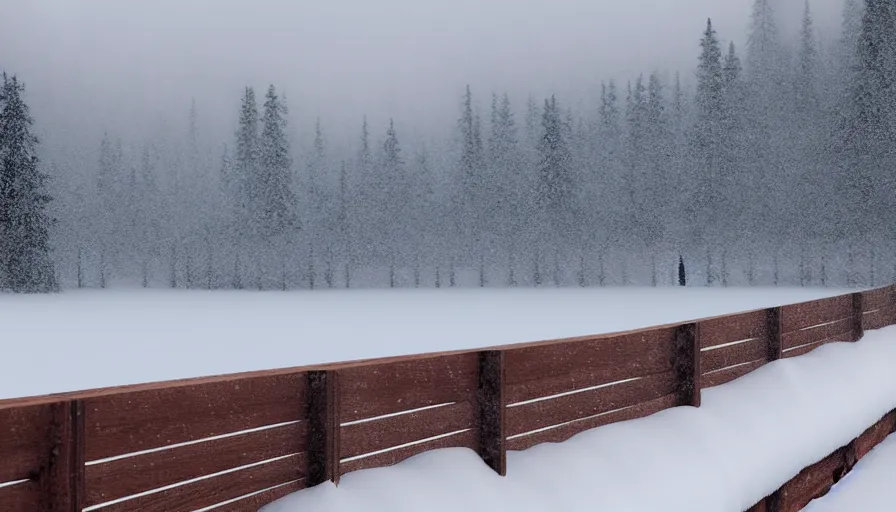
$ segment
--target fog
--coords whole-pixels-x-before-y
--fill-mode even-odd
[[[741,285],[865,286],[896,278],[896,224],[892,223],[896,128],[896,10],[889,0],[645,0],[640,2],[551,0],[411,0],[298,2],[250,1],[0,0],[0,68],[17,78],[3,79],[0,102],[0,289],[31,290],[141,283],[145,287],[257,288],[480,286]]]
[[[657,69],[670,73],[682,71],[684,80],[692,80],[700,32],[710,16],[723,43],[733,40],[743,48],[752,0],[331,0],[313,2],[306,0],[0,0],[0,68],[17,73],[29,88],[29,99],[48,152],[60,147],[95,149],[104,132],[114,133],[127,142],[152,136],[183,122],[193,97],[202,116],[203,136],[216,145],[232,136],[240,92],[249,84],[260,90],[273,82],[288,98],[295,135],[310,144],[314,118],[321,117],[334,142],[356,137],[361,115],[368,115],[372,125],[382,125],[392,116],[408,136],[442,137],[454,126],[459,98],[466,83],[481,91],[509,92],[516,105],[522,105],[529,94],[539,98],[555,93],[570,106],[596,109],[600,81],[612,78],[623,80]],[[838,32],[842,0],[812,0],[817,28],[821,34]],[[784,33],[796,34],[804,0],[780,0],[776,3]]]

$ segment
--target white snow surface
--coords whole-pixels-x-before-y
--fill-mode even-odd
[[[568,511],[604,510],[626,512],[651,512],[668,511],[743,512],[797,474],[862,433],[896,405],[896,327],[870,332],[858,343],[830,343],[804,356],[773,362],[740,379],[703,391],[702,408],[678,407],[651,416],[587,431],[559,444],[542,444],[526,451],[508,453],[508,475],[503,479],[493,472],[471,450],[455,448],[424,453],[392,467],[355,472],[344,476],[338,488],[329,483],[295,493],[261,509],[265,512],[357,512],[383,512]],[[821,510],[884,510],[860,506],[841,508],[835,506]],[[862,469],[853,478],[859,486]],[[865,464],[871,466],[880,454]]]
[[[377,357],[441,351],[613,332],[791,303],[840,294],[847,290],[786,288],[697,288],[497,289],[385,290],[326,290],[279,292],[116,289],[69,291],[60,294],[27,296],[0,294],[0,321],[4,335],[0,351],[0,399],[110,386]]]
[[[896,473],[896,435],[891,435],[884,441],[859,461],[850,473],[830,490],[827,495],[810,503],[803,512],[847,512],[851,511],[872,512],[892,512],[896,506],[896,488],[893,484]]]

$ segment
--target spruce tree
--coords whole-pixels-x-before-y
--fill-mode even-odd
[[[715,30],[709,20],[701,42],[702,51],[699,60],[697,76],[697,88],[695,100],[695,123],[693,127],[693,154],[698,174],[696,182],[696,190],[691,191],[693,198],[689,209],[691,213],[689,220],[691,229],[705,243],[714,230],[714,213],[721,202],[719,193],[721,172],[721,139],[723,127],[724,89],[724,79],[721,52]]]
[[[544,134],[539,145],[539,150],[541,157],[538,170],[538,203],[551,220],[560,221],[566,220],[572,207],[573,183],[570,166],[571,162],[571,153],[564,135],[564,125],[556,98],[553,96],[545,101],[542,119]],[[563,228],[568,226],[562,225],[557,227]]]
[[[2,77],[3,83],[0,89],[0,128],[0,289],[23,293],[53,292],[58,289],[50,248],[50,230],[54,220],[48,212],[48,206],[52,199],[47,190],[48,176],[41,171],[37,151],[39,140],[32,132],[33,120],[22,95],[24,87],[15,76],[9,77],[4,73]]]
[[[256,187],[256,196],[261,232],[268,236],[283,236],[289,229],[298,226],[294,210],[295,200],[291,187],[291,161],[289,153],[289,144],[286,134],[286,106],[277,95],[275,87],[271,85],[267,91],[262,120],[263,126],[261,136],[259,156],[259,177]]]
[[[241,105],[234,153],[232,189],[234,208],[237,213],[237,222],[239,229],[245,232],[252,229],[252,224],[255,219],[254,210],[259,185],[256,183],[259,172],[260,149],[259,138],[258,111],[254,89],[248,86],[244,92]]]

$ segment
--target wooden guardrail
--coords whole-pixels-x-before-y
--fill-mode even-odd
[[[858,340],[865,330],[896,324],[896,286],[792,305],[621,333],[434,354],[378,359],[129,386],[0,401],[0,505],[8,512],[101,510],[106,511],[176,512],[210,508],[218,512],[252,510],[290,493],[357,470],[391,465],[424,451],[446,447],[473,448],[496,473],[506,474],[506,450],[523,450],[540,443],[562,441],[581,431],[619,421],[645,416],[676,405],[700,405],[700,390],[727,382],[777,359],[801,355],[828,342]]]

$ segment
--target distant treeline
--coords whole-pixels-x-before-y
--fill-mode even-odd
[[[347,152],[330,148],[323,122],[318,119],[310,151],[298,155],[290,146],[287,105],[272,84],[259,99],[251,86],[242,95],[234,138],[216,148],[204,147],[196,101],[189,111],[185,133],[172,134],[165,145],[148,141],[137,151],[127,151],[112,133],[101,140],[94,168],[69,173],[64,163],[36,172],[24,160],[2,159],[3,194],[32,198],[33,203],[3,203],[2,229],[12,229],[20,206],[53,218],[48,245],[42,233],[4,240],[2,289],[55,289],[54,274],[65,287],[103,287],[119,282],[171,287],[276,289],[367,286],[571,286],[677,284],[680,255],[692,284],[862,285],[894,279],[896,189],[896,7],[888,0],[847,0],[840,37],[835,41],[818,41],[807,2],[798,40],[784,39],[769,0],[755,0],[747,47],[722,47],[710,20],[701,36],[695,84],[661,71],[601,84],[597,112],[571,110],[555,95],[514,106],[506,93],[480,95],[468,86],[459,99],[455,134],[440,145],[403,146],[401,125],[370,126],[360,112],[356,146]],[[21,281],[23,260],[35,278]],[[24,244],[32,248],[25,259],[14,258]],[[55,199],[44,209],[45,194]],[[39,178],[17,180],[21,173]]]

